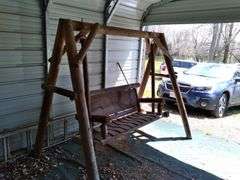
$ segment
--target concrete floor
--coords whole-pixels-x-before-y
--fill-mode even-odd
[[[145,132],[158,139],[155,141],[151,141],[147,142],[148,145],[161,152],[168,155],[173,157],[185,163],[193,166],[215,175],[221,178],[225,179],[240,180],[240,146],[239,144],[205,134],[200,131],[196,130],[192,131],[193,140],[172,140],[160,139],[166,137],[182,137],[185,135],[184,132],[183,127],[175,124],[165,122],[158,120],[142,128],[141,127],[141,131]]]

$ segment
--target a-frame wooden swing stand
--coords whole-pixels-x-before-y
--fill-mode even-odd
[[[94,39],[97,34],[124,36],[130,37],[145,38],[147,43],[151,39],[150,53],[149,58],[153,60],[158,47],[163,53],[175,94],[180,114],[182,118],[187,138],[191,138],[191,134],[188,123],[186,110],[181,96],[172,65],[172,59],[168,51],[164,36],[165,35],[161,33],[147,32],[100,25],[63,19],[60,19],[59,22],[52,55],[50,59],[50,67],[48,76],[44,86],[45,91],[39,122],[34,151],[35,157],[40,157],[41,155],[44,144],[44,135],[46,131],[54,93],[57,93],[69,97],[73,95],[73,98],[75,102],[76,110],[76,116],[79,122],[83,148],[84,152],[88,179],[99,179],[98,171],[93,143],[92,131],[89,119],[89,89],[88,85],[87,72],[85,67],[87,63],[87,59],[86,55],[89,48]],[[59,72],[61,58],[65,52],[67,53],[73,90],[71,91],[61,88],[55,86]],[[154,76],[154,64],[150,64],[150,60],[139,91],[139,95],[142,96],[145,88],[146,82],[149,76],[150,75]],[[81,42],[81,49],[77,51],[77,43]],[[79,33],[75,36],[75,32]]]

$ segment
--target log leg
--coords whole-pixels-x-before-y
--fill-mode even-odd
[[[103,139],[106,139],[108,132],[107,128],[107,124],[105,123],[103,123],[100,128],[101,128],[101,135]]]
[[[83,151],[84,151],[86,167],[87,171],[87,179],[95,180],[99,180],[99,176],[98,171],[95,154],[93,143],[92,133],[89,121],[89,117],[86,99],[85,95],[84,78],[83,66],[82,61],[78,62],[77,53],[77,49],[76,45],[74,41],[74,34],[72,24],[70,20],[65,20],[64,23],[65,33],[65,37],[67,48],[67,53],[68,57],[71,76],[72,84],[74,90],[75,98],[75,103],[77,114],[77,118],[79,122],[80,128],[80,132],[82,139]],[[80,57],[80,59],[84,58]]]
[[[149,58],[149,60],[151,64],[151,89],[152,99],[155,99],[155,49],[154,51],[155,47],[153,46],[157,46],[155,44],[151,44]],[[152,113],[155,113],[155,102],[152,102]]]
[[[159,38],[154,38],[154,40],[157,45],[163,52],[164,57],[169,74],[173,87],[174,92],[176,96],[176,99],[178,107],[179,112],[181,116],[183,122],[184,128],[187,138],[191,139],[191,133],[190,128],[188,122],[188,118],[187,113],[183,100],[177,81],[173,67],[172,63],[173,59],[172,58],[168,52],[168,49],[166,41],[164,35],[163,35]]]
[[[33,155],[38,158],[41,156],[43,145],[44,147],[44,135],[46,131],[48,123],[48,120],[50,112],[53,99],[53,92],[48,89],[46,89],[44,93],[43,101],[40,115],[37,133],[35,144],[34,148]],[[63,22],[59,21],[58,28],[55,41],[52,57],[53,61],[51,63],[48,76],[46,83],[46,86],[54,87],[56,83],[57,78],[59,71],[59,66],[61,59],[64,46],[63,29],[62,23]]]
[[[148,61],[145,71],[143,77],[140,88],[139,89],[138,95],[140,98],[143,97],[144,92],[146,87],[149,76],[150,75],[151,65],[150,61]]]

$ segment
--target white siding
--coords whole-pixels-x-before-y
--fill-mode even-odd
[[[97,22],[101,24],[103,23],[103,18],[104,0],[94,0],[90,1],[80,0],[74,0],[70,1],[62,0],[50,0],[47,12],[48,14],[48,22],[47,26],[48,36],[48,56],[50,57],[52,52],[56,31],[57,26],[59,18],[70,19],[80,21],[93,22],[93,23]],[[102,78],[102,73],[103,51],[103,40],[101,36],[97,36],[90,48],[88,55],[88,61],[90,84],[90,90],[97,89],[101,88]],[[66,98],[61,96],[54,96],[53,115],[54,116],[62,115],[75,112],[75,111],[73,102]],[[68,64],[66,55],[64,55],[62,61],[60,73],[60,78],[58,79],[57,86],[72,89]],[[78,49],[80,48],[78,45]]]
[[[121,85],[126,83],[126,82],[123,76],[116,63],[119,62],[121,65],[129,83],[133,83],[137,82],[137,78],[139,53],[139,42],[140,42],[138,38],[130,38],[115,36],[109,36],[108,44],[108,48],[107,76],[106,81],[108,87]],[[143,11],[137,8],[136,6],[137,1],[127,1],[123,0],[125,1],[121,1],[117,8],[109,24],[109,25],[114,26],[139,30],[140,28],[140,22]]]
[[[44,68],[43,51],[41,21],[41,12],[39,0],[0,0],[0,42],[1,40],[0,49],[0,132],[28,124],[37,122],[39,111],[41,106],[42,94],[41,86],[44,76]]]

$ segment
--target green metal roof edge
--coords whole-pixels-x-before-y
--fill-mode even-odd
[[[141,20],[141,26],[144,26],[145,22],[144,24],[146,18],[149,14],[152,9],[152,8],[166,5],[166,4],[177,1],[182,1],[180,0],[161,0],[161,1],[154,3],[147,7],[146,11],[144,12]]]

